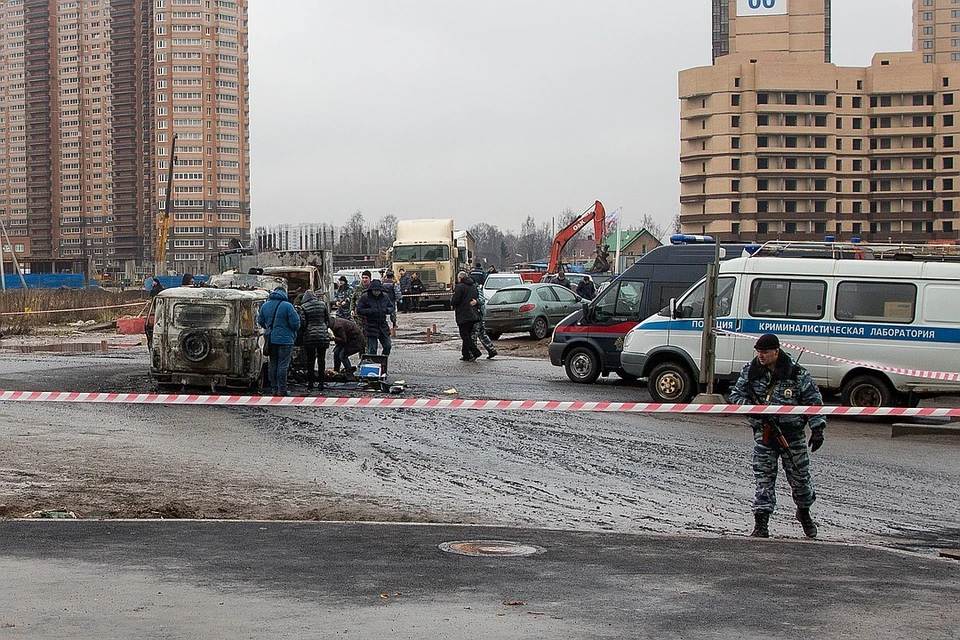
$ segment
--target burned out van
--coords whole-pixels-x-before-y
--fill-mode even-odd
[[[150,344],[150,376],[161,386],[187,385],[209,387],[213,392],[218,388],[241,388],[257,390],[262,386],[265,361],[262,333],[256,322],[259,309],[269,296],[267,288],[232,289],[208,287],[177,287],[162,291],[153,300],[149,316],[152,333]]]

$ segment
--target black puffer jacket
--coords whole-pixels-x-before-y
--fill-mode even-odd
[[[478,299],[478,292],[477,287],[473,279],[468,275],[458,284],[451,299],[451,304],[454,308],[456,321],[457,325],[467,324],[474,322],[478,322],[480,318],[479,304],[475,305],[470,305],[471,301]]]
[[[395,311],[395,306],[388,296],[381,291],[378,297],[371,291],[375,289],[372,283],[371,290],[362,295],[357,305],[357,314],[365,319],[363,330],[367,337],[385,337],[390,335],[390,329],[386,319]]]
[[[302,319],[301,325],[303,329],[303,346],[325,346],[329,345],[330,340],[328,331],[330,320],[328,307],[323,301],[319,300],[313,291],[307,291],[303,296],[300,315]]]

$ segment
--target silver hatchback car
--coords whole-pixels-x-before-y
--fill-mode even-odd
[[[569,314],[581,308],[581,298],[565,287],[553,284],[534,283],[507,287],[497,290],[491,298],[487,300],[485,323],[488,335],[494,339],[507,332],[529,332],[534,339],[540,340],[548,337],[550,330]]]

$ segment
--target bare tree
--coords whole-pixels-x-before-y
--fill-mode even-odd
[[[348,254],[356,254],[364,252],[365,231],[364,228],[365,224],[362,212],[359,209],[352,214],[345,225],[341,228],[340,235],[340,240],[338,246],[338,252]]]
[[[391,247],[396,238],[397,226],[397,217],[391,214],[381,217],[377,224],[377,229],[379,232],[379,238],[380,248]]]

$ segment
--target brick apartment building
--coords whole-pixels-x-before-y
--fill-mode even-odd
[[[247,244],[250,236],[247,38],[247,0],[0,0],[0,218],[11,242],[2,241],[9,274],[12,249],[23,266],[35,273],[86,272],[88,262],[118,278],[153,273],[159,218],[166,194],[167,166],[172,135],[178,135],[174,183],[174,216],[170,229],[166,266],[175,272],[197,270],[235,239]]]
[[[713,66],[683,70],[678,80],[681,105],[681,224],[684,232],[761,241],[771,239],[822,240],[825,235],[870,241],[955,242],[960,236],[960,63],[960,2],[956,0],[913,0],[913,52],[878,53],[866,69],[832,65],[830,0],[713,0]]]

